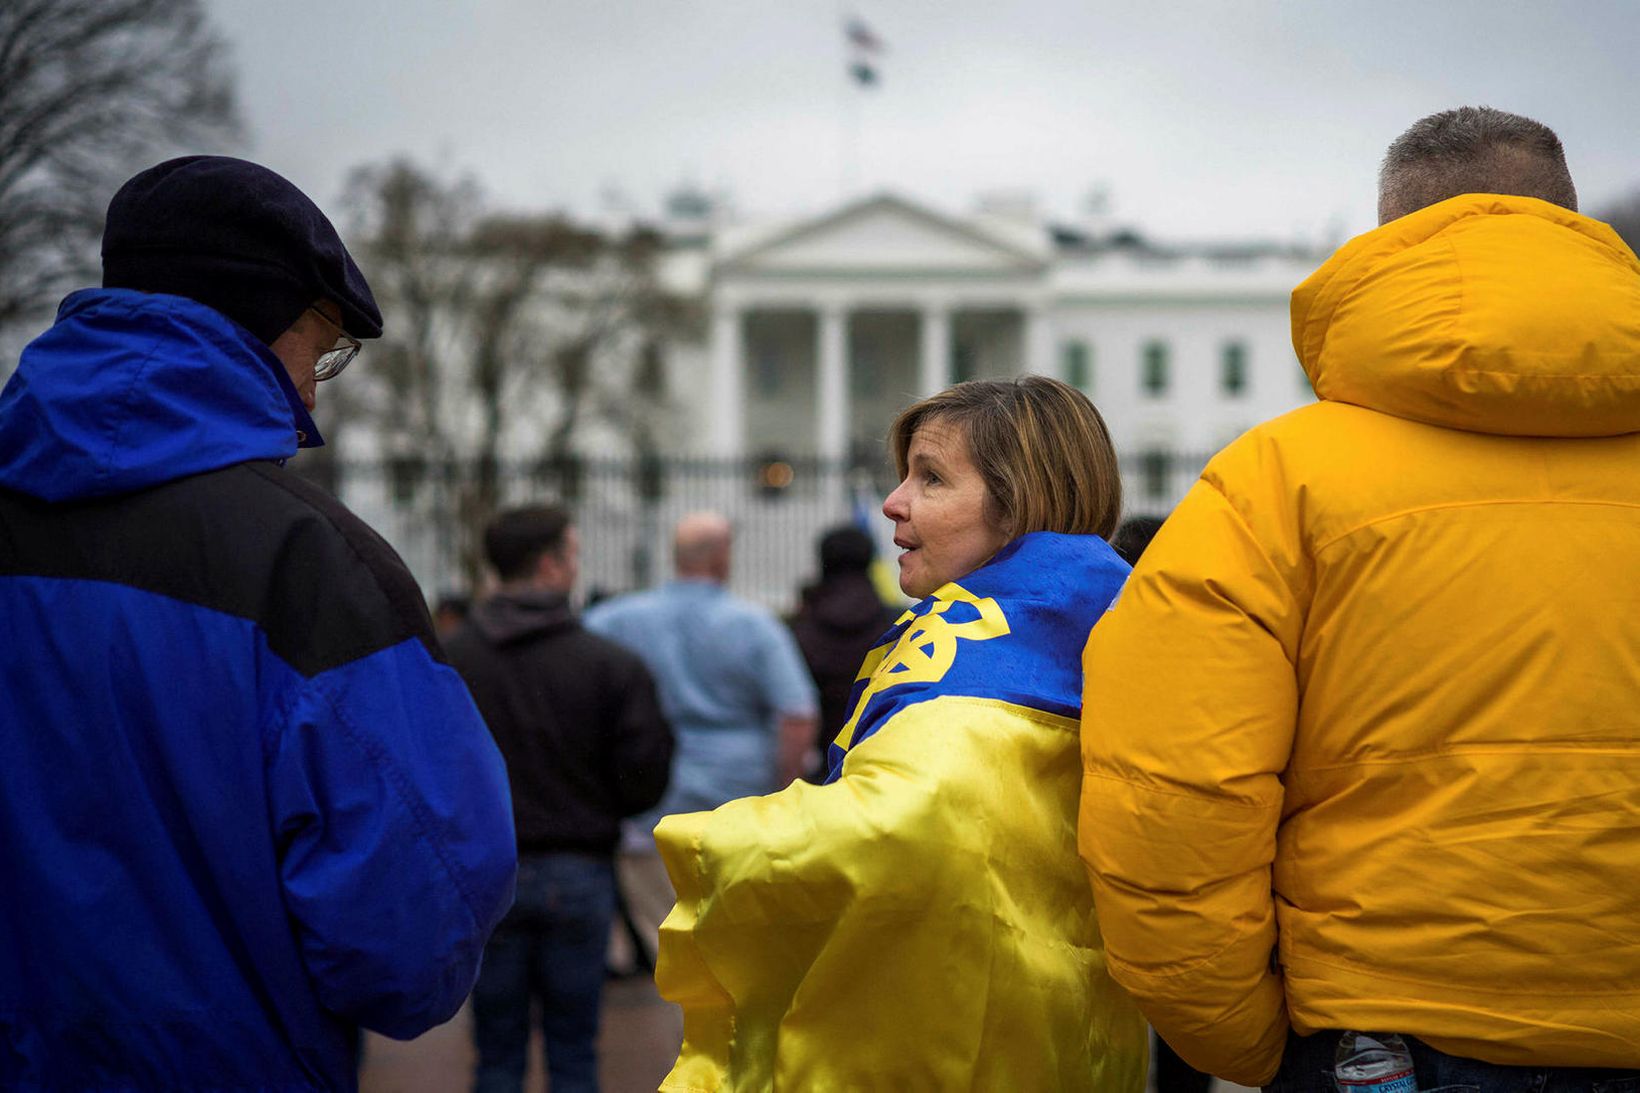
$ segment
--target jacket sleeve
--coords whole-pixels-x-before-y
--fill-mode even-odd
[[[486,938],[512,902],[516,857],[509,791],[501,757],[457,674],[433,660],[422,641],[412,638],[311,677],[296,688],[270,745],[269,782],[283,889],[310,978],[322,1004],[343,1018],[396,1038],[410,1038],[452,1017],[473,985]]]
[[[675,742],[673,731],[660,706],[653,678],[641,661],[622,650],[623,655],[629,657],[618,681],[611,737],[609,774],[616,804],[623,817],[638,814],[658,804],[668,785]]]
[[[1291,586],[1293,549],[1263,542],[1215,483],[1205,478],[1192,489],[1148,548],[1111,611],[1094,629],[1086,648],[1082,741],[1084,768],[1078,843],[1092,883],[1112,975],[1133,995],[1160,1035],[1195,1067],[1255,1087],[1272,1078],[1282,1057],[1288,1025],[1282,981],[1273,967],[1277,933],[1270,879],[1283,798],[1279,776],[1288,762],[1297,714],[1296,661],[1303,614]]]

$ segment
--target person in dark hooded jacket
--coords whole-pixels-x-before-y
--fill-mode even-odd
[[[653,680],[638,656],[583,629],[567,601],[578,574],[579,539],[567,512],[555,505],[504,510],[486,528],[485,551],[503,585],[470,613],[467,623],[446,641],[448,656],[467,682],[507,762],[519,845],[518,902],[491,939],[473,998],[474,1032],[478,1055],[477,1093],[522,1089],[533,997],[539,997],[550,1085],[556,1093],[597,1089],[596,1039],[606,951],[616,902],[613,856],[623,818],[655,806],[667,786],[673,747],[673,733],[660,708]]]
[[[820,694],[820,721],[816,744],[820,761],[815,780],[824,776],[827,751],[849,716],[849,698],[864,659],[878,638],[894,623],[899,612],[883,603],[868,574],[876,551],[870,535],[851,524],[827,530],[819,541],[820,580],[804,590],[801,605],[790,626]]]

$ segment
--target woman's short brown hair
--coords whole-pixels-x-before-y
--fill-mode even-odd
[[[1096,535],[1109,539],[1118,526],[1121,507],[1121,483],[1116,455],[1104,421],[1090,400],[1074,387],[1045,376],[1029,375],[1014,379],[963,382],[902,410],[889,430],[888,443],[902,481],[907,476],[910,441],[922,425],[938,421],[961,431],[986,487],[995,522],[1013,538],[1037,530]]]

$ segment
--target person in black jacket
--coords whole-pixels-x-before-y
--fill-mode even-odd
[[[849,716],[849,698],[866,655],[901,612],[887,605],[879,597],[869,575],[876,548],[869,534],[852,525],[843,525],[825,532],[818,542],[820,581],[803,590],[802,602],[790,625],[803,657],[820,693],[820,716],[817,740],[818,766],[811,779],[817,781],[825,776],[827,750]]]
[[[606,951],[616,902],[613,856],[622,819],[656,805],[667,786],[674,736],[659,707],[653,680],[636,655],[583,629],[567,601],[578,573],[579,537],[566,511],[553,505],[505,510],[485,531],[486,552],[502,584],[447,642],[447,656],[466,681],[506,761],[519,843],[518,900],[488,945],[473,1000],[478,1066],[477,1093],[522,1089],[533,997],[539,999],[549,1078],[554,1093],[597,1089],[596,1039]]]

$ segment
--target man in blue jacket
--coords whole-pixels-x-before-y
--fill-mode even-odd
[[[514,841],[504,766],[460,679],[444,664],[417,587],[392,550],[340,504],[284,468],[297,449],[322,443],[310,417],[317,383],[335,375],[382,325],[369,289],[326,217],[288,181],[257,165],[218,156],[167,161],[130,179],[110,203],[103,245],[104,286],[68,296],[53,327],[30,344],[0,398],[0,1088],[352,1090],[358,1027],[406,1039],[452,1016],[472,986],[485,940],[513,898]]]

